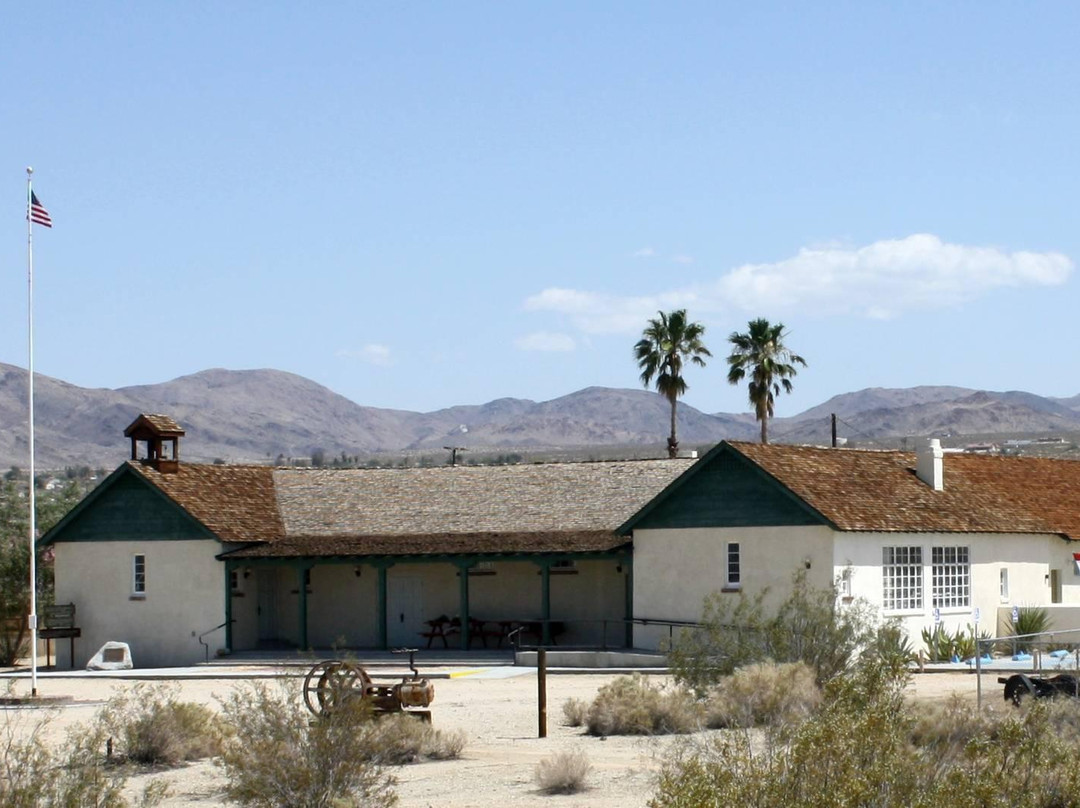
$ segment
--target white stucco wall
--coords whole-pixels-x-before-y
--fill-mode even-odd
[[[832,530],[822,526],[804,527],[702,528],[651,530],[635,530],[634,538],[633,616],[638,619],[696,621],[700,619],[705,596],[723,590],[726,571],[726,547],[729,542],[740,543],[741,590],[751,596],[768,587],[770,594],[766,600],[766,608],[781,603],[789,590],[792,575],[809,563],[808,580],[813,587],[830,586],[833,578]],[[642,648],[659,648],[669,637],[668,628],[637,626],[634,632],[634,646]]]
[[[999,607],[1049,605],[1051,600],[1050,571],[1056,569],[1062,577],[1062,603],[1080,603],[1080,578],[1074,574],[1071,552],[1073,548],[1057,536],[1012,534],[934,534],[836,533],[834,567],[838,577],[846,567],[851,567],[851,595],[881,606],[883,597],[882,553],[885,546],[921,546],[923,562],[923,605],[920,609],[902,612],[882,612],[882,617],[899,619],[915,647],[921,647],[921,631],[934,626],[931,592],[932,546],[967,546],[969,550],[971,585],[971,604],[965,607],[939,610],[941,625],[951,632],[969,627],[973,622],[975,607],[980,611],[979,631],[999,634],[998,617]],[[1008,570],[1009,590],[1007,599],[999,595],[1000,571],[1003,567]]]
[[[75,668],[81,668],[107,640],[129,643],[135,667],[153,667],[195,664],[204,660],[206,652],[196,636],[224,622],[224,565],[215,558],[223,546],[215,540],[190,540],[186,541],[116,541],[63,542],[54,544],[56,603],[74,602],[82,637],[76,640]],[[146,556],[146,597],[132,595],[132,560],[135,553]],[[68,640],[55,642],[60,669],[70,665]],[[207,636],[211,658],[225,642],[223,629]]]

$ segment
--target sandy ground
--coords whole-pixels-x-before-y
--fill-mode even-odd
[[[461,760],[430,762],[394,768],[401,807],[463,808],[467,806],[584,806],[636,808],[647,804],[662,753],[678,739],[625,737],[593,738],[563,725],[562,704],[569,698],[590,700],[599,688],[616,677],[610,674],[548,674],[548,738],[537,738],[537,679],[533,671],[509,678],[485,678],[481,675],[435,680],[436,700],[432,707],[434,725],[440,729],[464,731],[468,740]],[[72,696],[73,702],[54,711],[48,727],[49,737],[59,739],[70,725],[90,721],[101,704],[118,690],[131,687],[133,682],[101,679],[49,678],[38,682],[41,696]],[[209,761],[174,770],[133,776],[128,784],[134,796],[152,776],[166,779],[172,792],[164,804],[172,808],[223,805],[221,771]],[[538,761],[560,750],[583,749],[592,765],[588,792],[570,796],[550,796],[539,793],[533,778]],[[966,699],[975,700],[976,676],[969,674],[924,674],[913,677],[912,697],[919,700],[942,701],[956,692]],[[238,679],[181,679],[181,699],[218,707],[218,699],[231,693]],[[0,720],[8,727],[25,727],[43,711],[9,707],[0,711]],[[996,704],[1000,699],[1000,687],[991,676],[983,676],[984,697]],[[16,681],[16,692],[28,692],[27,680]]]

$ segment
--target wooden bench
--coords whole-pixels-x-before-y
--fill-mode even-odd
[[[81,629],[75,625],[76,609],[74,603],[42,606],[41,623],[38,632],[39,638],[46,640],[46,659],[51,661],[51,641],[55,639],[68,638],[70,642],[70,665],[73,670],[75,661],[74,642],[75,638],[81,637]]]

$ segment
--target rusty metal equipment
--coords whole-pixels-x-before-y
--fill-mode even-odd
[[[426,709],[434,699],[434,687],[430,680],[420,677],[414,662],[415,649],[395,649],[392,653],[408,653],[412,676],[405,676],[401,682],[391,685],[376,685],[362,666],[350,662],[335,660],[319,662],[311,668],[304,680],[303,693],[306,706],[317,717],[329,715],[354,699],[362,699],[375,716],[393,713],[407,713],[430,723],[430,711]]]
[[[1061,674],[1046,678],[1019,673],[1006,677],[999,677],[998,682],[1004,685],[1004,700],[1019,706],[1028,698],[1040,699],[1061,696],[1076,698],[1080,697],[1080,681],[1074,676],[1067,674]]]

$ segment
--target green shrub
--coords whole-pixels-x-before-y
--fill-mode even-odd
[[[559,752],[538,762],[535,772],[535,778],[542,792],[549,794],[576,794],[586,789],[588,775],[592,767],[584,752],[577,750]]]
[[[883,665],[868,664],[827,684],[823,705],[781,742],[754,746],[748,732],[718,733],[700,744],[679,747],[664,760],[652,808],[723,805],[790,806],[794,808],[865,806],[883,808],[1076,808],[1080,805],[1080,705],[1067,701],[1037,700],[1018,710],[1007,710],[997,715],[978,714],[973,707],[955,699],[942,705],[905,709],[903,694],[905,677]]]
[[[766,614],[764,607],[765,590],[752,598],[741,592],[735,595],[715,593],[705,599],[701,625],[681,633],[669,653],[669,663],[677,682],[691,688],[700,697],[704,697],[715,683],[739,667],[771,660],[778,663],[804,661],[814,669],[817,682],[821,684],[847,671],[863,651],[872,645],[876,633],[877,613],[865,600],[839,605],[836,587],[817,589],[809,586],[805,570],[800,569],[793,575],[791,593],[772,616]]]
[[[100,722],[90,726],[77,725],[69,730],[64,741],[56,745],[44,743],[43,736],[55,713],[30,715],[28,711],[5,720],[0,731],[0,804],[7,808],[126,808],[130,804],[123,794],[128,773],[121,767],[106,765],[104,753],[106,735]],[[139,806],[153,806],[164,798],[166,790],[160,781],[152,780],[141,796]]]
[[[139,764],[175,766],[187,761],[216,756],[220,752],[222,734],[218,717],[207,706],[176,700],[180,689],[174,684],[151,684],[141,683],[112,697],[103,709],[100,719],[104,729],[114,741],[114,755]]]
[[[274,691],[257,682],[236,689],[222,705],[224,716],[231,729],[219,758],[227,777],[226,797],[240,805],[273,808],[280,806],[303,806],[307,808],[366,808],[395,804],[394,780],[376,762],[380,752],[373,744],[372,730],[375,725],[368,707],[359,699],[348,701],[345,706],[314,720],[304,706],[297,682],[282,681]]]
[[[1006,637],[1006,641],[998,645],[1003,653],[1014,653],[1013,649],[1026,652],[1031,651],[1038,643],[1038,638],[1032,637],[1014,641],[1008,641],[1007,637],[1042,634],[1048,631],[1051,623],[1049,612],[1045,608],[1029,606],[1017,608],[1017,620],[1013,620],[1011,614],[1004,622],[1002,634]]]
[[[587,731],[593,735],[643,735],[685,733],[696,731],[703,725],[703,710],[690,693],[681,688],[661,689],[639,674],[620,677],[600,688],[586,715]]]
[[[869,650],[871,657],[884,666],[899,675],[917,660],[917,656],[904,628],[897,621],[886,621],[877,629],[871,646]]]
[[[732,675],[721,680],[708,699],[706,724],[711,728],[770,726],[792,726],[806,719],[821,702],[822,694],[815,682],[813,670],[804,662],[777,664],[766,663],[737,669]]]

